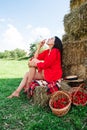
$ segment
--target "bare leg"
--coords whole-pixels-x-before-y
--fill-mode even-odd
[[[28,90],[30,84],[34,78],[36,73],[36,68],[35,67],[31,67],[28,74],[27,79],[27,81],[25,87],[24,86],[25,92]]]
[[[25,91],[29,86],[29,84],[33,79],[35,75],[36,69],[37,68],[31,67],[29,71],[29,72],[26,73],[23,79],[18,87],[8,98],[17,97],[19,97],[19,95],[22,89],[25,88]]]
[[[36,71],[34,78],[34,80],[43,80],[44,78],[44,72],[43,71],[39,72]],[[32,96],[33,95],[33,91],[31,90],[26,92],[28,93],[27,94],[28,98]],[[30,86],[29,84],[28,89]]]

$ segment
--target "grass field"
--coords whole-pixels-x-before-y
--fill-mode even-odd
[[[52,113],[49,107],[50,106],[43,108],[39,106],[35,106],[32,101],[32,100],[27,99],[26,94],[25,96],[21,91],[20,98],[16,98],[8,99],[7,96],[11,94],[19,84],[24,74],[28,69],[27,64],[27,60],[16,61],[14,60],[0,60],[0,130],[87,130],[87,105],[83,107],[81,106],[78,107],[74,106],[73,105],[68,113],[68,114],[63,117],[58,117],[53,114]]]

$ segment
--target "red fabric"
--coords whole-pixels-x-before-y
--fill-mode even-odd
[[[61,62],[61,58],[60,51],[57,49],[56,48],[52,49],[50,52],[50,50],[46,50],[40,54],[39,53],[38,59],[40,60],[44,60],[44,62],[37,63],[37,66],[38,70],[44,70],[44,76],[45,80],[49,82],[54,81],[56,81],[62,77],[62,71]]]
[[[47,94],[51,94],[59,90],[59,87],[56,82],[50,82],[52,83],[48,83],[47,88]]]
[[[46,86],[47,88],[47,94],[51,94],[59,90],[59,86],[58,86],[57,82],[49,82],[48,84],[48,81]],[[35,79],[34,82],[33,80],[29,86],[29,87],[27,94],[28,98],[29,97],[33,96],[33,94],[35,87],[41,86],[40,85]]]

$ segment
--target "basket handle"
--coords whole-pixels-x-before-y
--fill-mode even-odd
[[[80,88],[84,88],[85,84],[83,83],[81,84],[80,84],[73,96],[74,97],[77,93]]]

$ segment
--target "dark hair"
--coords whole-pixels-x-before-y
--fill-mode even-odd
[[[62,54],[63,48],[62,41],[56,36],[54,37],[55,39],[53,48],[55,48],[59,50],[61,55],[61,65],[62,63]]]
[[[53,49],[54,48],[60,49],[59,50],[62,56],[62,51],[63,47],[62,42],[57,36],[53,37],[55,38]]]

